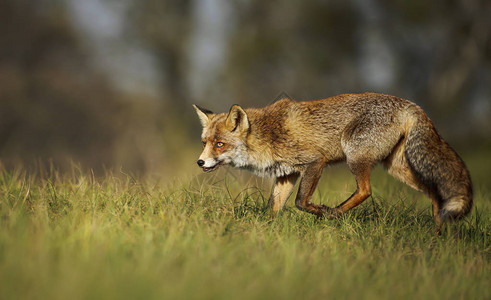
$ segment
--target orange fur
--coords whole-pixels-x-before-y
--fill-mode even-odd
[[[196,110],[203,127],[202,137],[205,147],[197,163],[207,172],[226,164],[252,171],[261,176],[276,177],[270,201],[274,214],[280,210],[288,198],[298,178],[301,178],[299,189],[295,202],[298,208],[319,216],[336,216],[347,211],[363,202],[371,194],[370,177],[371,168],[378,162],[382,162],[390,174],[412,187],[427,194],[432,201],[438,232],[444,219],[454,219],[465,215],[472,206],[472,188],[469,174],[463,162],[455,152],[437,133],[435,127],[420,107],[411,102],[394,96],[373,93],[345,94],[321,100],[297,102],[287,99],[282,99],[267,107],[244,109],[237,105],[232,106],[228,113],[216,114],[196,106]],[[311,203],[310,199],[325,165],[345,160],[357,180],[357,189],[353,195],[334,209]]]

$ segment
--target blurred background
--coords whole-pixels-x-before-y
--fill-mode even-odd
[[[109,169],[135,173],[173,177],[186,172],[200,173],[194,163],[201,152],[200,125],[191,104],[196,103],[217,112],[225,112],[234,102],[246,106],[266,106],[283,92],[298,100],[318,99],[338,94],[371,91],[393,94],[416,102],[425,109],[445,139],[459,151],[469,153],[491,149],[491,1],[484,0],[429,1],[425,0],[273,1],[247,0],[0,0],[0,163],[9,168],[20,165],[27,168],[48,163],[62,170],[70,168],[73,163],[100,174]]]

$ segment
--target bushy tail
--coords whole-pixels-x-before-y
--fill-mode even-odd
[[[457,219],[466,215],[472,209],[472,187],[470,175],[464,163],[457,153],[440,137],[431,121],[427,117],[422,110],[418,107],[412,119],[412,125],[407,134],[405,149],[405,154],[408,162],[412,170],[420,181],[425,187],[427,193],[438,201],[439,213],[441,223],[447,219]]]

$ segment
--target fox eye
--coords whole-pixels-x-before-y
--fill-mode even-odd
[[[222,142],[217,142],[215,145],[216,148],[219,148],[224,146],[224,143]]]
[[[202,141],[203,147],[207,146],[206,145],[206,141]]]

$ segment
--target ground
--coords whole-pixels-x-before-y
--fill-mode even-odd
[[[490,211],[489,196],[491,189],[486,177],[490,170],[482,159],[465,158],[473,176],[476,206],[465,220],[445,227],[442,237],[435,236],[430,202],[425,196],[395,181],[379,167],[373,172],[373,196],[338,220],[321,220],[297,210],[290,199],[285,210],[275,219],[271,219],[266,206],[270,182],[227,169],[170,184],[118,174],[108,174],[100,178],[78,171],[62,175],[50,172],[38,177],[21,170],[0,172],[0,297],[7,299],[123,299],[130,298],[153,299],[262,299],[271,298],[294,299],[358,298],[369,299],[490,299]],[[332,206],[340,203],[354,191],[354,180],[345,167],[327,168],[312,201]]]

